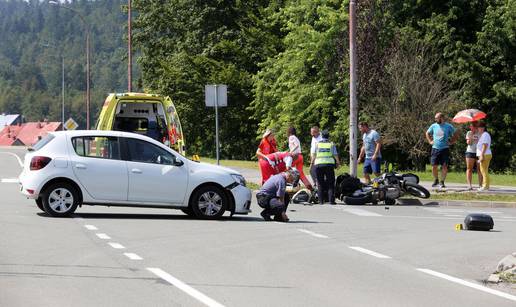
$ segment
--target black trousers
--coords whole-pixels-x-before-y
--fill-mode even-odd
[[[317,180],[316,167],[315,165],[311,165],[310,168],[310,175],[312,179],[313,183],[314,188],[315,187],[318,186]]]
[[[262,212],[265,215],[274,216],[282,214],[280,213],[286,212],[290,199],[288,194],[285,194],[284,199],[286,202],[282,203],[279,198],[270,196],[265,194],[256,194],[258,205],[264,209]]]
[[[317,191],[320,204],[323,204],[325,199],[328,199],[330,203],[335,203],[335,178],[334,165],[315,165],[318,184],[318,189]]]

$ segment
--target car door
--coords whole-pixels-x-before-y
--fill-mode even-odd
[[[71,154],[73,172],[81,184],[94,199],[98,200],[127,201],[128,180],[126,162],[120,158],[120,143],[118,137],[104,136],[79,136],[71,139],[75,154]]]
[[[183,204],[188,183],[188,173],[187,166],[182,164],[172,153],[158,146],[143,140],[132,138],[124,138],[127,150],[127,166],[129,182],[128,189],[128,202],[148,202],[170,204]]]

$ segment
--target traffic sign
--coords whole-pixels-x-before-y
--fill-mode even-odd
[[[222,84],[218,84],[216,85],[205,85],[205,102],[207,107],[227,107],[227,85]]]
[[[78,128],[78,125],[73,118],[69,118],[64,124],[64,128],[67,130],[74,130]]]

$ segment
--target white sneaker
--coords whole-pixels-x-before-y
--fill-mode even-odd
[[[487,188],[481,187],[476,190],[479,192],[486,191],[490,190]]]

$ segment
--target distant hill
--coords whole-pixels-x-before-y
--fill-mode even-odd
[[[79,17],[72,11],[46,2],[14,0],[0,0],[0,112],[23,114],[26,120],[39,120],[46,118],[51,121],[61,121],[61,56],[64,56],[65,68],[65,117],[73,117],[81,126],[85,128],[85,90],[86,86],[85,29]],[[96,116],[107,93],[115,91],[125,91],[127,87],[126,36],[127,15],[121,10],[126,1],[115,0],[89,1],[82,0],[69,2],[64,4],[82,13],[91,28],[91,124],[94,125]]]

